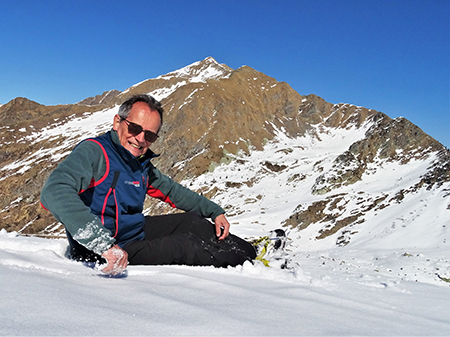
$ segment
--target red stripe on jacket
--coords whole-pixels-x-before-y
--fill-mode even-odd
[[[93,177],[90,183],[90,184],[86,190],[82,190],[78,193],[80,194],[87,190],[88,189],[96,186],[100,184],[105,180],[108,175],[110,168],[110,164],[108,156],[102,144],[96,140],[92,139],[87,139],[87,141],[91,141],[96,143],[101,147],[105,160],[106,164],[106,168],[105,173],[98,181],[95,181]]]
[[[169,197],[163,193],[158,189],[150,185],[147,190],[147,194],[150,196],[158,199],[169,204],[171,207],[176,208],[175,204],[171,201]]]

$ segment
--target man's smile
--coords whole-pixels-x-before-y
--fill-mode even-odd
[[[140,150],[141,148],[142,150],[143,146],[138,145],[131,142],[128,142],[131,146],[135,148]]]

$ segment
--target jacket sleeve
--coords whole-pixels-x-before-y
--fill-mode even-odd
[[[80,191],[87,189],[93,180],[97,181],[103,176],[106,170],[106,162],[102,151],[99,145],[89,141],[84,141],[78,145],[64,161],[60,163],[57,167],[51,174],[45,184],[41,192],[41,202],[44,207],[51,212],[58,221],[64,224],[67,231],[71,234],[73,238],[88,249],[98,254],[102,253],[114,245],[115,240],[107,229],[102,224],[99,218],[91,212],[89,207],[85,205],[78,195]]]
[[[149,184],[147,194],[168,203],[175,208],[190,212],[195,212],[205,218],[210,218],[214,221],[217,216],[226,213],[220,206],[201,195],[189,189],[174,181],[169,177],[163,174],[156,168],[153,166],[149,173]]]

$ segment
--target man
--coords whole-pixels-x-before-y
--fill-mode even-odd
[[[77,260],[106,263],[103,272],[115,275],[125,270],[128,263],[149,265],[164,264],[210,265],[218,267],[234,266],[256,257],[255,250],[251,244],[229,233],[230,226],[220,206],[175,182],[155,168],[151,162],[155,155],[149,148],[156,140],[162,124],[163,109],[158,101],[147,95],[136,95],[123,103],[114,117],[112,130],[98,137],[82,141],[71,153],[51,174],[41,192],[41,202],[65,227],[71,250],[71,257]],[[146,194],[160,199],[179,209],[187,212],[183,213],[150,217],[142,214]],[[205,219],[212,218],[214,225]]]

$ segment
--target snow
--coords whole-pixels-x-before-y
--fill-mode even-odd
[[[180,78],[187,79],[191,83],[198,83],[205,82],[209,79],[214,79],[221,78],[225,77],[228,72],[226,69],[211,57],[207,57],[205,60],[201,61],[195,62],[187,66],[173,72],[163,75],[157,77],[157,79],[163,79],[167,80]],[[206,62],[205,66],[200,65]]]
[[[422,255],[401,254],[382,249],[361,250],[345,249],[303,253],[297,260],[298,265],[295,272],[265,267],[261,264],[252,265],[248,263],[236,268],[218,269],[210,267],[164,266],[130,266],[126,276],[118,278],[103,277],[100,272],[65,258],[67,246],[66,240],[23,237],[1,230],[0,235],[0,285],[2,289],[0,335],[9,335],[265,335],[446,335],[450,329],[448,312],[449,284],[428,283],[425,274],[431,272],[438,266],[448,266],[448,261],[430,261],[438,251],[431,250]],[[416,274],[417,280],[401,277],[402,274]]]

